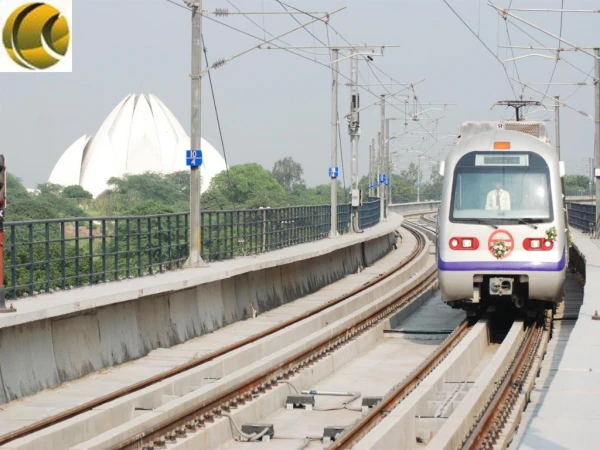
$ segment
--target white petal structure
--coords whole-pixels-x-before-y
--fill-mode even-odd
[[[121,101],[105,120],[95,135],[91,137],[83,136],[67,149],[58,161],[51,174],[49,182],[64,185],[79,184],[96,197],[107,189],[107,181],[112,177],[121,177],[126,174],[140,174],[148,171],[166,173],[189,169],[185,163],[185,151],[190,149],[190,139],[178,121],[164,104],[152,94],[131,94]],[[224,160],[215,148],[202,138],[203,165],[201,169],[202,181],[202,191],[206,190],[215,175],[226,169]]]
[[[80,177],[81,163],[84,149],[89,141],[91,136],[83,135],[70,146],[62,155],[54,167],[49,178],[48,182],[65,186],[78,185],[80,181]]]

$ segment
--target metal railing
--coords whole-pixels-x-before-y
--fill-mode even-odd
[[[182,267],[187,260],[189,248],[189,212],[145,216],[70,218],[5,223],[4,271],[5,275],[6,299],[15,298],[100,283],[155,274]],[[218,261],[275,250],[328,237],[330,229],[330,205],[317,205],[249,210],[203,211],[201,219],[201,256],[206,261]],[[379,199],[370,199],[359,208],[360,226],[366,228],[379,223]],[[348,232],[350,207],[347,203],[338,206],[338,232]]]
[[[596,225],[596,206],[592,203],[585,203],[567,202],[568,220],[570,225],[587,233],[593,234],[597,228]]]
[[[415,203],[418,199],[420,202],[435,201],[441,201],[441,193],[436,191],[437,192],[422,191],[418,197],[416,193],[415,194],[393,195],[392,198],[392,204]]]

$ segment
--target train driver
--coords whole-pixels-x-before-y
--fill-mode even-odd
[[[485,210],[511,210],[510,200],[510,196],[507,191],[502,189],[502,184],[499,180],[495,184],[495,188],[488,193],[486,201]]]

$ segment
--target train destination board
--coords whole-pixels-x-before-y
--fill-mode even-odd
[[[475,160],[475,166],[529,166],[528,155],[524,154],[496,154],[492,155],[486,154],[477,154]]]

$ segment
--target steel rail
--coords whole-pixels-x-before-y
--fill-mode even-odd
[[[138,449],[158,441],[162,443],[166,441],[174,442],[177,437],[184,437],[187,432],[195,432],[197,426],[204,427],[204,421],[213,421],[215,417],[220,417],[223,410],[227,410],[233,406],[251,399],[250,391],[256,394],[267,390],[277,385],[279,380],[286,379],[296,373],[321,359],[338,348],[349,340],[364,332],[408,303],[427,289],[437,281],[437,268],[431,268],[426,274],[423,280],[382,308],[348,328],[334,335],[326,338],[280,363],[256,375],[249,380],[240,383],[209,399],[157,424],[148,430],[139,433],[109,448],[109,450]],[[418,237],[420,250],[424,249],[426,240],[422,235],[411,231]]]
[[[227,346],[184,364],[103,396],[9,433],[0,436],[0,446],[34,433],[82,414],[95,408],[160,382],[211,361],[217,358],[275,333],[300,321],[311,317],[346,300],[351,297],[388,278],[396,272],[409,265],[420,253],[424,248],[425,240],[419,233],[409,230],[417,239],[417,246],[406,258],[386,272],[381,274],[364,284],[350,291],[299,316],[293,317],[264,331]]]
[[[420,365],[418,369],[406,379],[398,386],[393,389],[382,401],[367,414],[358,420],[353,426],[337,437],[336,441],[327,450],[335,450],[351,448],[385,417],[394,408],[424,380],[427,375],[441,362],[462,339],[467,333],[470,328],[468,323],[465,319],[453,332],[436,350],[433,354],[428,357],[426,361]]]
[[[492,448],[497,435],[503,427],[506,417],[502,417],[513,405],[524,381],[534,360],[536,351],[540,344],[544,328],[537,322],[530,327],[527,334],[501,384],[495,393],[483,415],[462,447],[463,450],[468,450]]]

